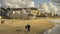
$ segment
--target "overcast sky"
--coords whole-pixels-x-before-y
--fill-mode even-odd
[[[44,2],[48,4],[48,2],[52,1],[51,2],[55,1],[55,4],[53,5],[59,5],[57,4],[58,2],[60,6],[60,0],[38,0],[34,0],[35,4],[35,6],[41,4],[39,3],[43,3]]]
[[[18,3],[18,6],[21,2],[19,2],[20,0],[12,0],[12,1],[11,0],[0,0],[0,4],[4,5],[4,3],[6,3],[9,5],[13,4],[17,6],[16,4]],[[37,7],[39,4],[44,2],[48,4],[49,1],[51,1],[51,0],[33,0],[35,2],[35,7]],[[11,3],[11,4],[8,4],[8,3]],[[12,3],[11,3],[12,2]],[[13,2],[14,2],[14,3]],[[16,3],[16,4],[15,4]]]
[[[47,3],[51,0],[34,0],[36,4],[39,4],[45,2]]]

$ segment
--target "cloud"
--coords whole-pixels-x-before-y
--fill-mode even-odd
[[[39,8],[40,6],[40,10],[42,10],[44,12],[50,13],[51,12],[55,12],[59,10],[53,3],[52,5],[52,2],[47,3],[49,4],[45,3],[40,4]]]
[[[48,6],[47,3],[44,3],[40,4],[40,10],[41,8],[43,12],[45,12],[49,13],[50,11]]]
[[[49,2],[49,6],[51,10],[56,11],[58,11],[58,9],[54,4],[53,6],[52,2]]]
[[[28,8],[29,7],[34,7],[34,2],[29,0],[28,0],[26,4]]]
[[[51,0],[54,2],[60,3],[60,0]]]
[[[57,6],[60,10],[60,0],[53,0],[50,2],[53,2],[56,6],[57,4]]]
[[[1,3],[0,6],[1,8]]]
[[[35,3],[31,0],[0,0],[1,6],[2,7],[6,7],[4,8],[8,7],[13,8],[18,8],[29,7],[33,4]],[[30,4],[31,4],[31,5],[30,6]],[[32,5],[32,7],[33,7],[33,6]]]

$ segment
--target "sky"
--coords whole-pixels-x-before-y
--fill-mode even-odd
[[[51,0],[33,0],[32,2],[31,0],[23,0],[23,1],[22,0],[0,0],[1,7],[8,8],[9,7],[9,8],[30,8],[31,6],[34,6],[38,8],[38,7],[42,7],[44,10],[47,10],[48,12],[49,8],[50,8],[56,11],[55,9],[59,9],[55,6],[56,4],[55,5],[52,2],[50,2]],[[40,6],[43,5],[43,6]],[[33,2],[34,1],[34,2]],[[50,3],[49,2],[50,2]],[[42,3],[42,4],[41,4]],[[35,5],[34,4],[35,4]],[[51,8],[52,7],[52,8]]]
[[[24,2],[19,2],[20,0],[0,0],[0,5],[2,5],[2,6],[7,6],[7,5],[14,6],[15,7],[16,6],[19,7],[19,6],[25,6],[21,4],[24,4]],[[35,4],[35,7],[38,7],[39,4],[44,2],[48,4],[49,1],[51,1],[51,0],[33,0]],[[30,2],[28,1],[28,3]],[[25,2],[26,3],[26,2]],[[15,6],[14,5],[15,5]]]
[[[44,2],[48,4],[50,1],[52,2],[54,1],[58,2],[56,3],[52,3],[56,6],[59,5],[60,5],[60,4],[57,4],[59,2],[60,2],[60,0],[38,0],[34,0],[36,8],[38,4],[39,6],[39,4]]]
[[[35,3],[36,8],[37,6],[36,5],[40,5],[39,4],[44,2],[47,3],[51,0],[34,0]]]
[[[36,5],[44,2],[48,3],[50,0],[35,0],[33,1],[37,4]]]
[[[44,2],[48,3],[50,1],[48,0],[33,0],[35,3],[35,7],[37,7],[40,3]],[[0,4],[4,4],[4,2],[7,3],[5,2],[10,2],[11,4],[11,1],[9,0],[0,0]],[[16,3],[21,0],[12,0],[12,2],[15,1],[18,1]],[[14,3],[15,3],[16,2],[14,2]]]

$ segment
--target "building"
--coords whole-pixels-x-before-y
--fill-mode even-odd
[[[38,14],[39,16],[39,13],[38,8],[1,8],[0,15],[1,13],[2,18],[13,19],[35,19]]]
[[[13,19],[29,19],[36,18],[36,15],[40,12],[36,11],[39,9],[35,8],[9,8],[5,9],[8,11],[6,14],[8,18]]]
[[[0,8],[0,20],[1,18],[1,6]]]
[[[10,9],[6,9],[8,10],[7,14],[6,14],[9,19],[25,19],[26,18],[27,20],[28,16],[29,15],[27,15],[25,10],[22,8],[8,8]]]

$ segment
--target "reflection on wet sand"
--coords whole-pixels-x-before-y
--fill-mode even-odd
[[[60,34],[60,20],[48,20],[55,25],[53,28],[48,30],[43,33],[46,34]]]

